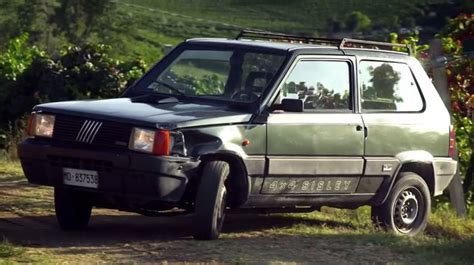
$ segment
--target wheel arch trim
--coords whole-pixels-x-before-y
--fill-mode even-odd
[[[247,201],[250,194],[251,185],[246,165],[243,158],[236,152],[226,150],[222,150],[214,153],[207,153],[200,156],[199,159],[202,163],[203,166],[207,161],[218,160],[224,161],[228,163],[230,168],[229,184],[230,188],[227,192],[235,192],[237,196],[236,198],[230,198],[232,195],[227,197],[231,199],[230,200],[230,206],[238,206],[243,204]]]
[[[418,174],[426,183],[430,191],[430,193],[433,197],[440,194],[436,191],[436,187],[435,170],[434,163],[435,159],[429,152],[422,150],[417,150],[413,151],[407,151],[399,153],[394,157],[399,160],[400,164],[392,178],[387,188],[384,192],[385,193],[381,200],[375,201],[376,205],[380,205],[384,203],[387,199],[394,185],[399,178],[399,174],[402,172],[412,172]]]

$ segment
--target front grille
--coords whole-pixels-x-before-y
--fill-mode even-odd
[[[111,172],[113,167],[113,163],[109,161],[90,159],[84,159],[76,158],[61,156],[53,156],[49,155],[48,158],[49,165],[53,167],[70,168],[79,169],[92,170],[100,172]]]
[[[65,142],[73,142],[94,145],[112,147],[127,147],[132,128],[128,125],[115,122],[83,118],[71,116],[58,115],[56,116],[53,139],[54,141]]]

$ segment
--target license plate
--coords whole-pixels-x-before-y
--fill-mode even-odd
[[[98,188],[99,179],[98,176],[98,172],[96,171],[77,169],[67,168],[63,168],[63,183],[67,185],[68,185],[91,188]]]

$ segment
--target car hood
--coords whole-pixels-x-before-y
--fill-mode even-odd
[[[79,116],[87,118],[110,120],[118,122],[124,122],[137,125],[154,126],[162,128],[177,128],[236,123],[244,123],[250,120],[251,114],[234,110],[222,105],[214,105],[204,104],[175,102],[171,103],[159,103],[155,104],[139,102],[134,102],[129,98],[118,98],[116,99],[77,101],[70,101],[42,104],[35,107],[34,110],[38,112]]]

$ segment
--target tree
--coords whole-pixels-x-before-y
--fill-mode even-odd
[[[53,2],[49,0],[29,0],[18,6],[17,10],[18,24],[17,22],[19,33],[28,32],[30,36],[30,41],[38,45],[43,48],[50,50],[52,49],[51,44],[52,28],[49,24],[50,19],[54,12]]]
[[[100,32],[110,24],[109,20],[112,14],[115,10],[115,3],[110,0],[60,0],[60,5],[55,10],[55,14],[52,21],[56,24],[58,29],[57,34],[64,33],[65,37],[72,43],[83,43],[90,37],[93,32]]]
[[[367,29],[371,26],[371,20],[368,16],[363,13],[359,11],[353,11],[346,19],[346,27],[349,31],[354,32],[363,31]]]
[[[0,34],[0,48],[5,48],[9,41],[13,36],[17,36],[21,34],[18,30],[16,20],[17,22],[16,10],[19,4],[18,1],[6,0],[0,0],[0,32],[3,34]],[[4,14],[10,14],[7,16],[2,17],[3,13]]]
[[[337,33],[338,33],[342,31],[344,27],[344,23],[337,18],[336,16],[332,16],[332,17],[328,19],[326,23],[327,30],[327,34],[330,38],[331,37]]]
[[[396,72],[390,64],[383,64],[370,70],[371,77],[370,81],[373,85],[373,90],[374,98],[395,98],[395,86],[398,82],[400,80],[400,76],[398,72]],[[367,92],[364,92],[364,95],[367,95]],[[396,100],[401,100],[400,98]]]

